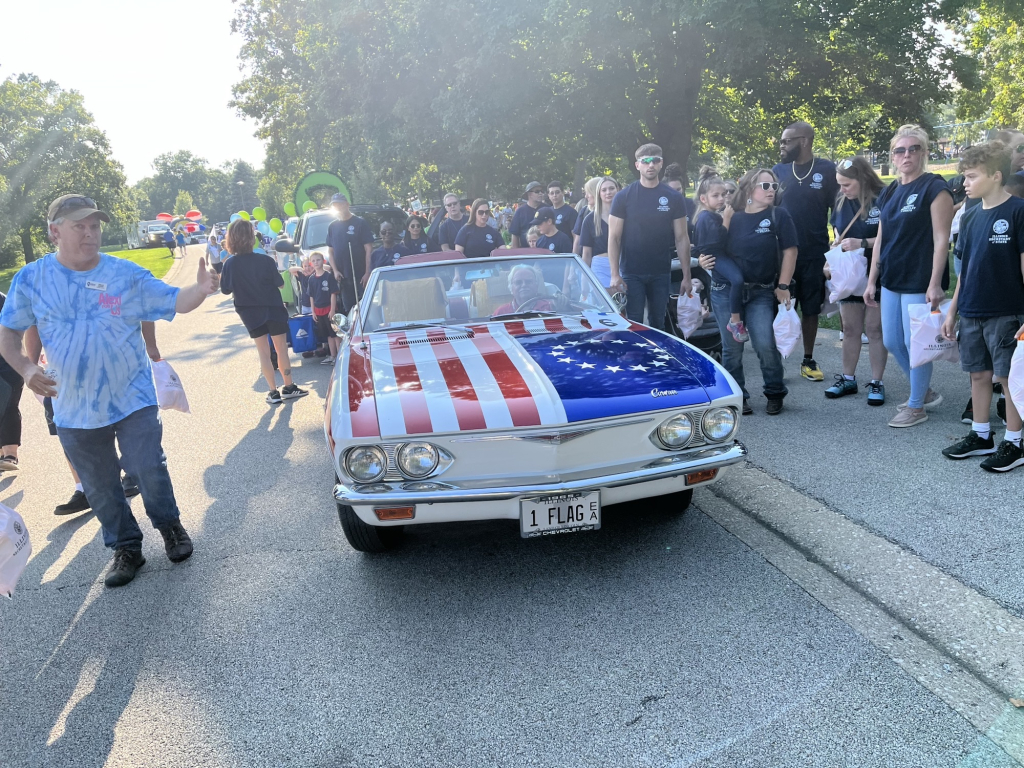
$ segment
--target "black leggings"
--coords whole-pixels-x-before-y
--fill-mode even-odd
[[[0,445],[20,445],[22,433],[22,420],[19,406],[24,386],[24,382],[21,376],[7,366],[3,366],[0,370],[0,375],[11,388],[11,394],[5,409],[0,417]]]

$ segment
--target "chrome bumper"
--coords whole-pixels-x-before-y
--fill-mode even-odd
[[[334,496],[337,502],[350,505],[371,504],[425,504],[441,502],[464,502],[497,501],[532,495],[546,495],[623,486],[670,478],[699,471],[726,467],[743,461],[747,454],[746,448],[738,440],[730,444],[696,450],[691,453],[667,455],[637,470],[558,483],[485,488],[444,483],[437,481],[394,483],[379,483],[349,487],[343,484],[334,485]],[[411,488],[406,486],[431,486],[429,489]]]

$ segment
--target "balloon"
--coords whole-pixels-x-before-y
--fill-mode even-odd
[[[156,219],[163,221],[172,221],[175,217],[171,214],[167,213],[158,213]]]
[[[277,234],[281,232],[283,228],[283,225],[280,219],[275,217],[269,221],[269,226],[273,233]]]
[[[303,203],[301,211],[304,213],[317,208],[315,201],[308,200]]]
[[[199,226],[198,224],[198,230],[202,232],[207,230],[205,229],[207,229],[205,225],[200,224]]]
[[[238,213],[234,213],[230,215],[229,219],[229,223],[233,222],[242,218],[241,217]]]
[[[257,231],[261,233],[269,235],[271,232],[270,228],[266,221],[259,221],[256,226]]]
[[[284,208],[284,212],[287,217],[293,217],[297,215],[297,211],[296,207],[294,203],[289,201],[285,203]]]
[[[238,211],[238,215],[242,218],[248,221],[252,220],[251,219],[250,213],[244,210]]]
[[[255,207],[252,212],[253,218],[258,221],[264,221],[266,218],[266,212],[264,208],[260,207]]]
[[[185,218],[196,220],[202,218],[202,213],[198,210],[193,209],[189,211],[185,214]]]
[[[184,227],[185,231],[190,233],[194,232],[198,229],[197,228],[195,224],[190,224]]]

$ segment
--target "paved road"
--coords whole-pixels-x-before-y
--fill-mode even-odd
[[[272,410],[264,404],[254,351],[226,300],[213,299],[198,312],[158,326],[161,349],[187,385],[194,414],[167,414],[165,444],[184,522],[195,538],[196,554],[184,564],[170,565],[154,532],[143,543],[148,562],[133,585],[106,591],[99,581],[109,559],[91,515],[61,521],[49,513],[71,490],[55,441],[44,433],[41,409],[27,397],[23,472],[0,480],[0,500],[17,507],[28,520],[35,551],[13,603],[0,603],[0,720],[5,766],[546,766],[857,767],[1006,768],[1016,765],[956,714],[761,558],[700,512],[644,504],[609,510],[601,532],[527,543],[508,522],[414,528],[404,549],[384,558],[358,555],[344,541],[329,495],[333,476],[321,433],[322,400],[330,370],[315,364],[298,366],[296,379],[315,394]],[[749,422],[746,438],[758,446],[764,415]],[[191,277],[195,253],[176,280]]]

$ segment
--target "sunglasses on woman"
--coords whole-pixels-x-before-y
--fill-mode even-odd
[[[771,190],[774,191],[778,190],[780,185],[779,182],[760,182],[754,185],[765,191]]]
[[[490,211],[489,209],[478,209],[476,214],[477,216],[484,215],[489,215]]]
[[[905,154],[914,154],[922,151],[922,145],[913,145],[909,147],[897,147],[891,151],[894,156],[902,156]]]

